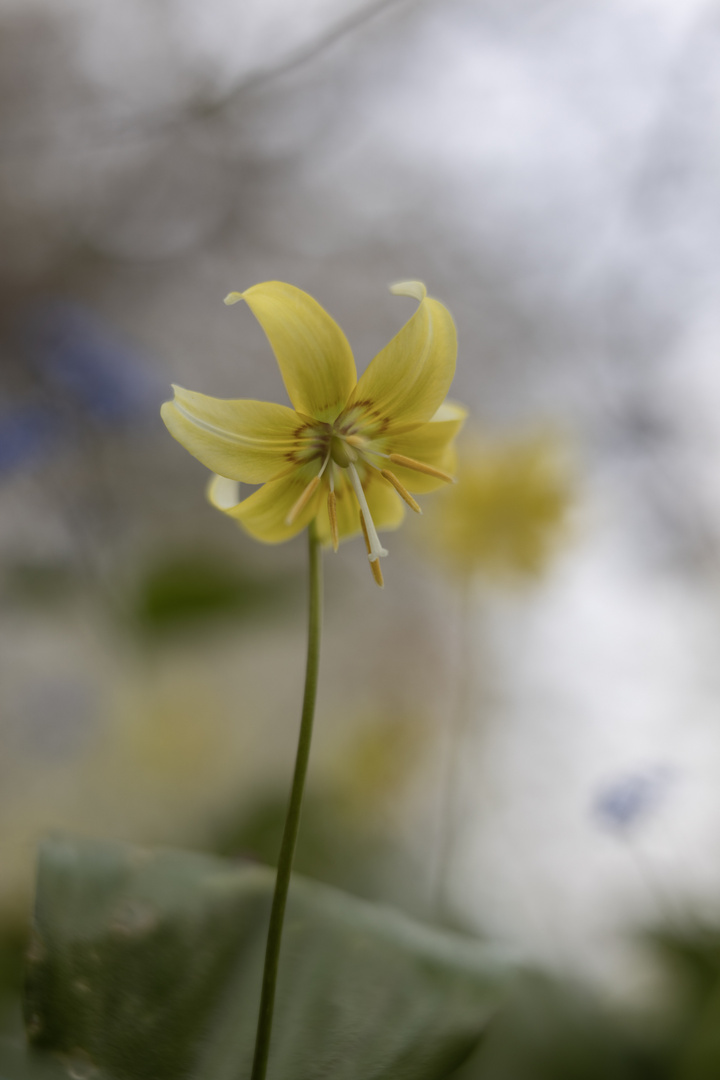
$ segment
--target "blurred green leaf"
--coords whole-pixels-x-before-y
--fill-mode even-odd
[[[689,919],[686,926],[667,926],[650,931],[645,936],[673,978],[676,988],[682,988],[685,1000],[691,1012],[695,1012],[709,994],[713,992],[720,978],[720,931],[715,927],[694,922]]]
[[[668,1075],[660,1065],[654,1049],[635,1037],[631,1029],[607,1012],[588,990],[570,983],[529,972],[516,980],[501,1013],[489,1029],[487,1036],[458,1071],[452,1075],[452,1080],[631,1080],[657,1080]]]
[[[117,844],[55,838],[43,845],[40,858],[34,932],[29,961],[26,1018],[33,1044],[55,1055],[65,1055],[83,1075],[106,1075],[117,1080],[158,1080],[184,1078],[232,1080],[249,1076],[273,873],[263,868],[237,865],[210,857],[171,851],[148,852]],[[292,884],[283,944],[269,1080],[303,1080],[331,1075],[334,1080],[443,1080],[475,1047],[502,996],[507,967],[476,941],[429,929],[391,910],[297,878]]]
[[[247,617],[284,608],[296,601],[299,583],[295,576],[259,576],[256,572],[244,575],[235,563],[216,553],[196,553],[171,557],[150,568],[139,584],[135,608],[136,620],[144,631],[156,634],[189,627],[208,620],[224,616]]]
[[[69,1080],[83,1080],[81,1072],[72,1071],[73,1065],[34,1051],[26,1045],[23,1036],[11,1037],[0,1037],[0,1080]],[[85,1074],[86,1080],[104,1080],[98,1070]]]
[[[672,1076],[678,1080],[715,1080],[720,1074],[720,931],[715,927],[688,921],[686,926],[666,927],[649,935],[670,976],[667,1005],[662,1020],[662,1033],[668,1047],[668,1054],[674,1061]]]
[[[15,999],[21,986],[24,963],[24,957],[27,945],[27,927],[18,921],[9,921],[0,927],[0,1022],[6,1001]]]
[[[679,1080],[716,1080],[720,1073],[720,983],[718,983],[699,1011],[695,1023],[689,1033],[676,1075]]]

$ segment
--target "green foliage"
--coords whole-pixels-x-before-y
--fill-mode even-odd
[[[669,1007],[663,1019],[662,1032],[668,1058],[672,1063],[672,1080],[716,1080],[720,1075],[720,931],[715,927],[689,923],[686,927],[667,928],[652,935],[651,939],[659,952],[671,977],[671,993]]]
[[[268,1080],[597,1080],[714,1080],[720,1073],[720,934],[710,929],[665,930],[651,937],[668,977],[664,995],[652,1008],[630,1017],[609,1009],[595,995],[571,982],[522,971],[513,971],[476,940],[427,928],[391,909],[294,877],[284,937]],[[34,925],[28,958],[25,1015],[32,1048],[25,1047],[17,1011],[7,1007],[17,980],[22,934],[12,930],[0,954],[7,1001],[0,1030],[0,1080],[239,1080],[249,1076],[273,873],[262,866],[173,851],[150,852],[118,844],[55,838],[42,847]],[[258,843],[275,825],[273,813],[257,820]]]
[[[21,981],[26,947],[26,929],[18,922],[11,922],[0,929],[0,1019],[8,1001],[12,1001]]]
[[[55,838],[41,850],[34,932],[29,954],[26,1020],[32,1044],[43,1052],[40,1072],[16,1050],[0,1051],[0,1080],[51,1080],[53,1062],[65,1063],[66,1075],[111,1080],[236,1080],[249,1075],[273,874],[268,870],[181,852],[148,852],[117,844]],[[443,1080],[471,1053],[497,1009],[507,969],[478,942],[423,927],[397,912],[294,878],[287,912],[268,1080],[305,1080],[331,1076],[336,1080]]]
[[[611,1015],[589,991],[577,985],[532,973],[524,973],[516,980],[500,1014],[484,1039],[451,1080],[632,1080],[660,1080],[667,1075],[660,1066],[654,1047],[637,1037],[632,1028]]]
[[[69,1080],[84,1080],[77,1071],[74,1076],[64,1061],[28,1049],[20,1038],[0,1037],[0,1080]],[[98,1071],[91,1075],[87,1074],[85,1080],[104,1080]]]
[[[174,556],[151,566],[139,585],[135,609],[136,622],[144,631],[156,635],[191,627],[219,617],[243,618],[286,607],[288,603],[294,603],[298,592],[296,578],[240,573],[236,564],[215,553],[194,553]]]

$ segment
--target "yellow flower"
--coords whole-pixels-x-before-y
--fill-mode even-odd
[[[564,532],[571,502],[571,487],[566,460],[559,439],[543,434],[490,443],[473,435],[460,450],[457,472],[458,484],[438,499],[426,535],[438,555],[444,559],[453,573],[464,576],[477,572],[490,578],[505,579],[538,576],[543,570]]]
[[[382,586],[379,557],[386,555],[376,530],[398,527],[405,513],[402,500],[419,513],[420,508],[410,492],[425,494],[449,480],[456,460],[452,443],[467,413],[461,406],[444,400],[455,371],[456,335],[451,315],[440,302],[427,297],[424,285],[408,281],[392,287],[392,292],[417,298],[419,305],[413,316],[357,379],[354,357],[343,331],[314,299],[294,286],[274,281],[256,285],[242,293],[230,293],[225,304],[245,300],[260,323],[274,351],[292,407],[251,400],[220,400],[174,386],[175,399],[162,405],[162,417],[170,433],[216,475],[207,489],[211,503],[239,522],[253,537],[271,544],[289,539],[314,521],[321,540],[337,549],[340,540],[363,531],[374,578]],[[263,485],[240,502],[238,483]]]

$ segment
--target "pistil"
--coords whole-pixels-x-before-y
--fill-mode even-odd
[[[381,565],[379,559],[370,562],[370,565],[374,580],[380,588],[384,588],[384,580]],[[360,522],[368,554],[369,556],[371,552],[370,543],[364,519],[362,513],[360,515]]]
[[[365,495],[356,469],[352,461],[347,467],[353,489],[359,504],[368,548],[368,556],[371,563],[375,563],[378,558],[388,555],[387,550],[382,547],[373,522]]]

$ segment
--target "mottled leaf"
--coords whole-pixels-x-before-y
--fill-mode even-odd
[[[80,1067],[117,1080],[239,1080],[249,1075],[273,874],[265,868],[173,851],[144,851],[117,844],[55,838],[41,851],[34,932],[30,950],[26,1019],[33,1044]],[[502,994],[505,965],[480,942],[424,927],[395,911],[296,877],[291,888],[284,938],[268,1080],[441,1080],[461,1064],[477,1044]]]

